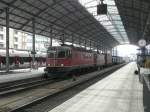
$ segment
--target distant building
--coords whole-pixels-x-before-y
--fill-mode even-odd
[[[44,36],[36,35],[35,38],[35,50],[44,51],[46,50],[45,45],[45,44],[50,42],[50,39]],[[26,45],[25,49],[30,50],[32,50],[32,34],[28,33],[26,33]]]
[[[10,28],[10,32],[9,36],[10,34],[9,44],[10,48],[15,49],[31,50],[32,50],[32,34],[30,33],[25,32],[21,31],[20,31],[13,29]],[[45,51],[46,49],[44,45],[46,44],[44,43],[49,43],[50,41],[50,39],[46,37],[38,35],[36,35],[35,38],[35,49],[41,51]],[[0,26],[0,48],[6,48],[6,28],[2,26]]]
[[[129,62],[131,61],[131,58],[127,56],[122,58],[124,59],[123,60],[128,63]]]

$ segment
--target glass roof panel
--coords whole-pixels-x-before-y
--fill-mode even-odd
[[[119,14],[118,11],[118,10],[114,1],[115,0],[104,0],[104,3],[108,5],[107,8],[108,6],[108,14],[106,15],[97,15],[97,4],[99,4],[101,0],[79,0],[80,3],[92,14],[93,14],[93,15],[105,28],[111,35],[113,35],[114,38],[121,44],[125,43],[129,43],[129,40],[125,30]]]

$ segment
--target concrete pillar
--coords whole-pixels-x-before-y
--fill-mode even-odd
[[[9,8],[8,7],[5,9],[6,13],[6,72],[9,72]]]

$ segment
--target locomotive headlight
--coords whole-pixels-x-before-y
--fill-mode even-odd
[[[65,64],[61,64],[61,67],[65,66],[63,65]]]

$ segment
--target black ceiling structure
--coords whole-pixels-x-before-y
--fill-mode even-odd
[[[101,49],[102,46],[107,49],[109,49],[119,44],[119,42],[113,38],[111,34],[88,12],[78,1],[79,0],[0,0],[0,25],[6,26],[6,18],[5,7],[9,7],[10,24],[10,28],[12,28],[28,32],[33,33],[32,25],[33,19],[35,23],[35,33],[41,35],[45,36],[50,37],[50,32],[52,28],[53,37],[56,39],[60,40],[62,35],[64,34],[65,36],[65,41],[68,42],[72,42],[72,36],[74,39],[74,43],[78,44],[80,39],[80,42],[83,46],[87,41],[86,45]]]
[[[149,45],[150,41],[150,0],[115,0],[115,2],[119,11],[119,13],[121,17],[123,24],[128,36],[130,43],[133,44],[137,45],[139,40],[142,38],[145,38],[147,41]]]

